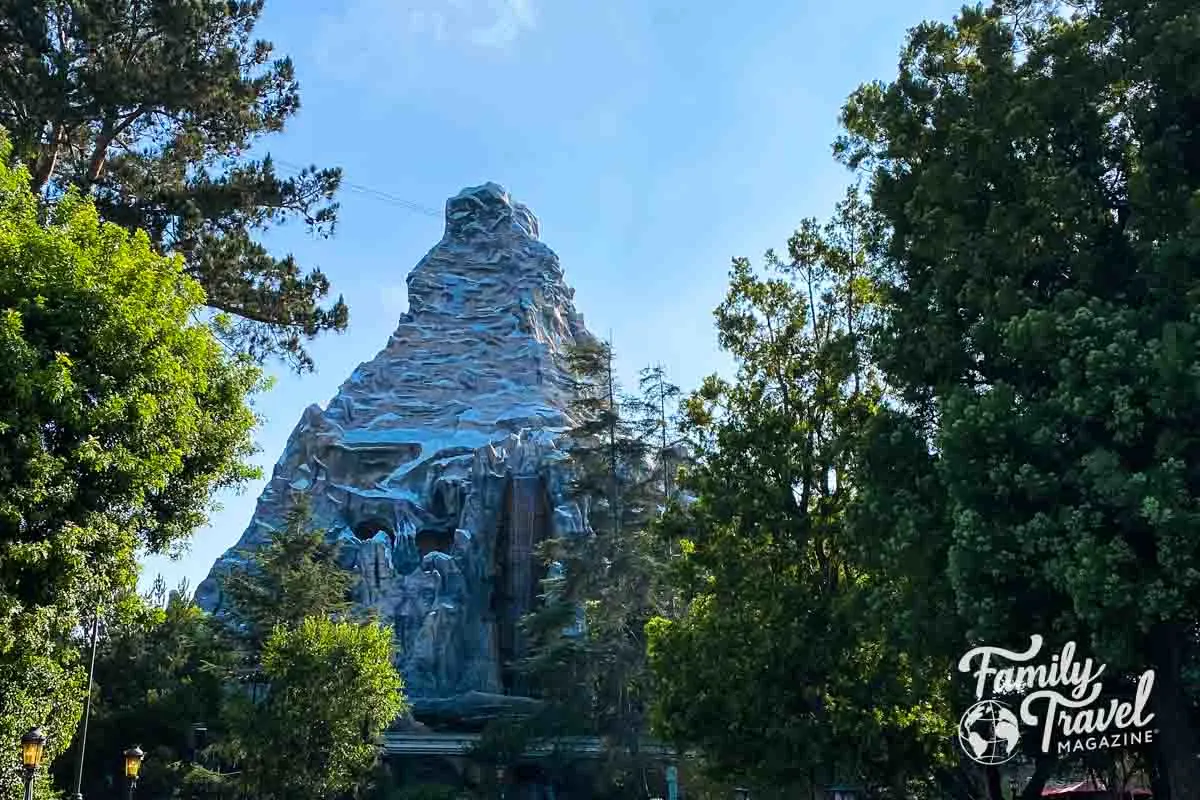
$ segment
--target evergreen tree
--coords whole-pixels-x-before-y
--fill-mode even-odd
[[[291,256],[276,259],[255,237],[261,230],[296,219],[321,236],[333,233],[340,170],[309,167],[290,177],[280,176],[270,156],[255,160],[245,155],[265,135],[280,132],[299,108],[298,86],[290,59],[274,57],[272,44],[252,37],[263,8],[263,0],[0,0],[0,123],[12,136],[15,156],[29,167],[32,189],[55,196],[72,185],[93,198],[103,218],[131,230],[144,230],[158,252],[183,255],[187,272],[204,287],[208,305],[228,316],[217,327],[232,343],[255,356],[284,355],[298,370],[312,368],[303,343],[325,330],[344,330],[348,312],[342,300],[322,308],[330,283],[319,270],[305,274]]]
[[[267,545],[246,554],[246,567],[226,576],[223,589],[228,605],[221,627],[241,656],[238,676],[250,682],[249,691],[228,692],[221,710],[228,736],[213,749],[222,759],[239,764],[238,785],[258,800],[293,798],[324,799],[365,784],[377,759],[377,737],[406,709],[401,678],[394,665],[392,631],[377,621],[353,619],[349,594],[354,578],[335,563],[336,544],[327,543],[325,532],[311,526],[310,504],[306,495],[298,495],[282,529],[273,532]]]
[[[643,368],[639,373],[639,394],[627,399],[625,404],[627,412],[633,419],[638,437],[654,446],[653,459],[654,468],[661,483],[659,490],[663,498],[668,501],[673,497],[675,488],[675,472],[682,460],[680,433],[673,417],[681,398],[681,389],[668,381],[664,367],[660,365]]]
[[[570,447],[573,497],[588,512],[589,528],[582,535],[550,540],[541,551],[549,568],[540,608],[524,620],[533,645],[521,668],[541,690],[549,707],[532,728],[540,735],[581,732],[602,736],[611,745],[602,781],[612,786],[644,783],[638,776],[648,765],[636,749],[647,728],[645,717],[648,689],[644,629],[650,618],[666,612],[661,578],[666,569],[666,552],[655,526],[665,504],[664,480],[665,456],[671,433],[665,410],[675,391],[661,369],[644,371],[642,395],[625,396],[613,375],[613,354],[608,344],[583,345],[569,355],[576,384]],[[620,791],[643,791],[628,786]]]
[[[375,621],[360,623],[311,615],[295,625],[281,624],[272,630],[262,648],[262,670],[270,688],[262,698],[249,700],[243,695],[232,695],[225,709],[231,734],[222,751],[239,763],[241,789],[257,800],[322,800],[345,795],[365,784],[378,760],[380,733],[407,709],[401,677],[393,664],[393,631]]]
[[[223,579],[222,590],[227,606],[223,611],[234,624],[232,629],[249,653],[259,653],[273,630],[278,626],[295,627],[306,618],[344,616],[351,608],[350,593],[355,578],[336,564],[336,543],[327,542],[326,531],[311,527],[311,508],[307,496],[298,494],[282,529],[271,531],[267,544],[246,554],[245,568],[231,572]]]

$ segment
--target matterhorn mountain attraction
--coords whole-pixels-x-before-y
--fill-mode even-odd
[[[540,241],[537,217],[497,185],[490,183],[461,192],[446,203],[445,235],[408,275],[409,309],[378,356],[355,369],[326,407],[309,406],[293,431],[242,537],[215,565],[197,591],[198,604],[214,613],[222,610],[221,576],[244,565],[244,552],[263,545],[301,495],[308,495],[314,524],[338,540],[340,565],[357,573],[356,601],[394,626],[398,667],[417,718],[459,722],[481,721],[526,702],[504,665],[519,651],[518,620],[531,609],[542,577],[534,550],[543,538],[584,531],[587,520],[568,496],[564,446],[570,383],[565,364],[566,349],[591,338],[575,308],[556,254]]]

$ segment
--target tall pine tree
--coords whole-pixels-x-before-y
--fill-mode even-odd
[[[633,420],[638,437],[652,448],[652,464],[660,482],[659,492],[667,502],[673,497],[675,489],[675,471],[683,459],[681,436],[673,417],[681,398],[681,389],[669,381],[662,365],[643,368],[639,373],[639,394],[626,400],[626,411]]]
[[[645,783],[638,775],[649,765],[637,750],[647,730],[646,713],[649,685],[644,628],[649,619],[667,612],[663,583],[667,553],[656,526],[667,501],[669,453],[675,439],[667,409],[678,393],[661,368],[642,370],[639,395],[625,395],[615,378],[612,348],[595,342],[575,349],[568,358],[575,378],[575,400],[570,409],[575,425],[571,432],[572,494],[587,514],[589,525],[583,535],[549,540],[542,550],[551,575],[544,582],[543,605],[525,620],[533,645],[522,667],[548,703],[539,733],[584,733],[602,736],[610,744],[604,780],[610,788]]]
[[[301,106],[291,59],[274,57],[272,44],[252,37],[264,6],[261,0],[0,0],[0,126],[8,130],[14,145],[13,156],[28,165],[34,190],[56,195],[73,185],[94,199],[103,218],[131,230],[145,230],[158,251],[183,255],[188,273],[204,286],[209,306],[230,316],[219,328],[231,342],[255,356],[281,355],[301,371],[313,366],[303,344],[323,331],[345,329],[349,313],[340,298],[327,308],[319,305],[329,292],[329,280],[319,271],[304,272],[291,256],[276,258],[255,238],[262,230],[296,219],[321,236],[332,234],[338,208],[332,200],[340,182],[340,170],[309,167],[292,176],[280,176],[270,156],[255,160],[245,155],[265,135],[280,132]]]
[[[393,631],[375,619],[357,619],[348,597],[354,578],[336,564],[336,545],[326,541],[326,532],[312,526],[308,497],[299,494],[283,528],[272,533],[267,545],[247,555],[247,568],[227,576],[223,587],[230,613],[220,622],[232,649],[240,655],[237,677],[250,681],[249,691],[229,692],[220,711],[229,735],[213,749],[218,756],[241,767],[238,782],[242,790],[259,799],[338,797],[366,783],[378,752],[376,737],[407,709],[402,680],[394,665]]]
[[[251,652],[258,653],[274,628],[281,625],[294,627],[307,618],[345,615],[351,608],[349,597],[354,577],[336,564],[336,545],[326,541],[326,531],[312,527],[310,505],[306,495],[298,495],[283,528],[272,532],[266,545],[250,554],[245,568],[230,573],[225,577],[222,588],[230,618],[236,622],[237,635]]]

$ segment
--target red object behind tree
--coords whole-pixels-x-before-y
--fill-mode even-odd
[[[1112,796],[1109,790],[1105,788],[1104,784],[1089,780],[1076,783],[1044,788],[1040,796],[1061,798],[1065,800],[1109,800]],[[1137,787],[1132,787],[1125,790],[1122,796],[1124,800],[1136,800],[1142,798],[1152,798],[1152,793],[1148,789]]]

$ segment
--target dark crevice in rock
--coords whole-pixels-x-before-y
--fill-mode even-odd
[[[449,555],[453,550],[454,527],[439,528],[426,529],[416,533],[416,542],[418,553],[422,559],[429,554],[436,552]]]

